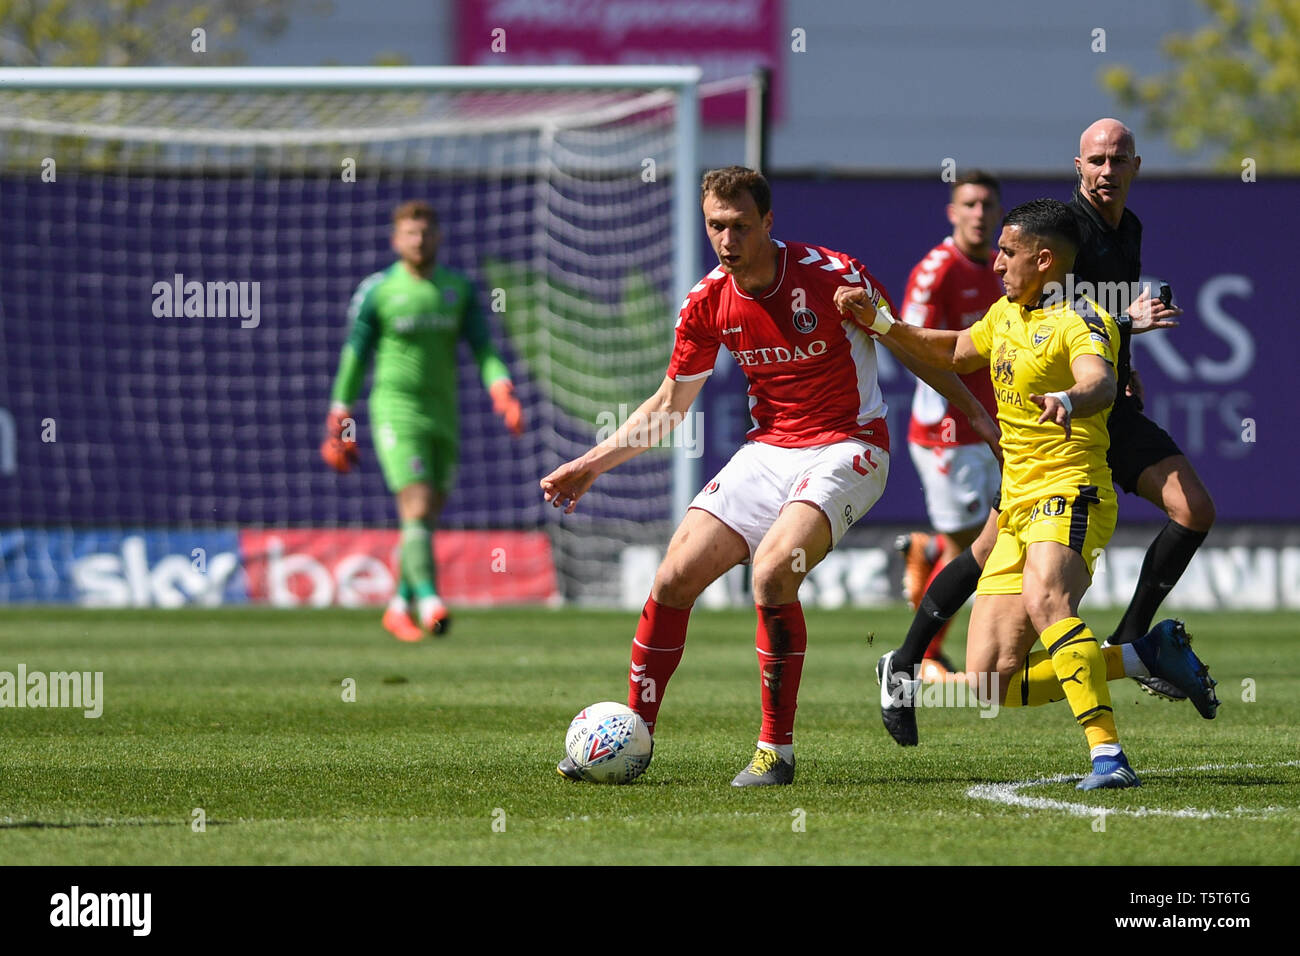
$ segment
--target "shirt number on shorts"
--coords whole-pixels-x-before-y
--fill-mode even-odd
[[[1063,514],[1066,508],[1066,499],[1062,496],[1053,496],[1036,504],[1030,515],[1030,521],[1034,520],[1041,516],[1058,516]]]

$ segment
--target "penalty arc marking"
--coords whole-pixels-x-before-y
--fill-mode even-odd
[[[983,784],[972,787],[965,792],[968,797],[1005,805],[1033,809],[1062,811],[1077,816],[1096,816],[1100,810],[1107,814],[1137,817],[1164,817],[1198,819],[1235,818],[1268,816],[1278,812],[1294,812],[1294,807],[1235,808],[1231,810],[1204,810],[1193,808],[1171,809],[1150,807],[1114,808],[1027,795],[1020,792],[1028,788],[1058,783],[1075,782],[1081,779],[1081,774],[1063,774],[1031,780],[996,784]],[[1300,761],[1287,761],[1276,763],[1207,764],[1199,766],[1164,770],[1143,770],[1139,775],[1152,776],[1189,772],[1300,766]]]

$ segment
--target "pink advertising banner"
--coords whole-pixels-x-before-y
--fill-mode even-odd
[[[654,65],[691,64],[701,67],[704,82],[745,75],[762,65],[773,69],[772,115],[779,115],[778,68],[782,46],[782,0],[460,0],[456,5],[458,62],[467,65]],[[709,97],[703,101],[702,118],[709,123],[736,123],[744,120],[744,94]]]

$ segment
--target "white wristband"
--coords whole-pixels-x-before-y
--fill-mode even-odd
[[[1057,391],[1048,393],[1049,396],[1057,398],[1065,408],[1068,414],[1072,415],[1073,411],[1072,401],[1066,391]]]
[[[888,305],[882,296],[876,306],[876,312],[870,327],[872,331],[881,336],[886,335],[895,322]]]

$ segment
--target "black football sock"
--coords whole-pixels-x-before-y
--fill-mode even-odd
[[[1113,635],[1108,639],[1112,645],[1130,643],[1148,633],[1156,612],[1166,596],[1181,577],[1193,556],[1209,532],[1194,531],[1170,520],[1156,537],[1146,553],[1134,595]]]
[[[903,644],[895,654],[893,669],[910,672],[920,663],[927,648],[944,623],[956,614],[975,591],[982,569],[968,548],[951,561],[936,575],[923,597]]]

